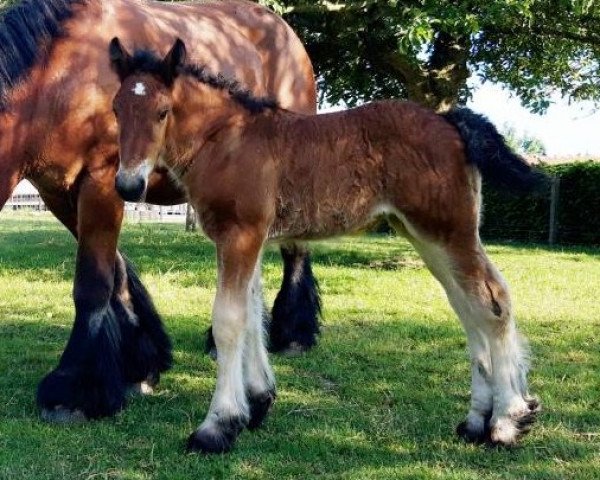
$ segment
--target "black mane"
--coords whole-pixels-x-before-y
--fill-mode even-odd
[[[191,76],[200,82],[218,90],[223,90],[228,92],[232,99],[252,113],[260,113],[267,109],[273,109],[278,108],[278,104],[276,100],[268,97],[256,97],[250,90],[243,88],[241,84],[237,80],[225,77],[221,74],[214,75],[208,71],[205,66],[194,64],[186,64],[178,68],[178,74]],[[166,85],[170,84],[171,80],[166,72],[168,70],[164,63],[163,59],[159,58],[153,51],[145,49],[139,49],[134,52],[129,62],[129,74],[142,73],[148,73],[158,76]]]
[[[23,0],[0,14],[0,111],[4,111],[6,107],[6,97],[9,91],[23,80],[35,63],[44,57],[51,41],[64,33],[61,26],[64,21],[72,16],[74,5],[83,3],[87,0]]]

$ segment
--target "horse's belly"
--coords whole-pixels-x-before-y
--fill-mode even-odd
[[[280,202],[276,211],[276,216],[269,231],[269,239],[300,239],[307,240],[324,238],[357,232],[366,228],[373,224],[373,212],[377,203],[372,196],[349,196],[345,198],[332,198],[306,199],[301,202]]]

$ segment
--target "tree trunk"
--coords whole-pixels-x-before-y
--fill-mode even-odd
[[[193,232],[197,230],[197,221],[195,212],[189,203],[188,202],[186,209],[186,224],[185,228],[187,232]]]
[[[425,65],[419,65],[408,60],[403,54],[396,52],[386,55],[383,60],[397,73],[406,89],[408,99],[433,109],[439,112],[447,111],[457,105],[470,73],[467,64],[470,46],[470,41],[468,37],[454,37],[441,31],[436,37],[433,44],[433,50],[429,59]]]

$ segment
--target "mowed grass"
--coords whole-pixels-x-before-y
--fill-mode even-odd
[[[511,284],[518,323],[531,342],[534,366],[530,378],[532,392],[540,396],[544,410],[532,433],[515,449],[492,449],[464,444],[454,436],[454,429],[468,411],[469,393],[468,353],[463,333],[441,290],[405,240],[383,236],[347,238],[313,244],[314,270],[321,284],[324,307],[323,334],[318,348],[299,358],[272,357],[278,381],[278,400],[263,430],[243,433],[233,452],[223,456],[204,456],[184,453],[185,438],[203,420],[215,382],[215,365],[203,352],[203,332],[207,328],[215,286],[214,249],[200,234],[186,234],[180,225],[126,225],[120,245],[138,267],[174,340],[175,364],[153,396],[132,399],[127,409],[112,419],[65,427],[41,423],[35,403],[35,389],[40,378],[56,365],[69,334],[73,316],[71,297],[75,244],[64,228],[50,219],[16,217],[0,214],[0,479],[313,479],[600,479],[600,250],[569,248],[551,250],[541,246],[488,245],[488,252]],[[281,265],[276,248],[265,254],[264,273],[268,302],[272,302],[280,283]]]

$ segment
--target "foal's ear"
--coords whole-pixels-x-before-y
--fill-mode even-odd
[[[165,73],[169,84],[179,75],[179,68],[185,64],[187,55],[187,50],[185,44],[181,39],[177,38],[173,46],[163,61],[167,71]]]
[[[111,66],[113,70],[119,77],[122,82],[128,75],[131,57],[120,42],[119,38],[116,37],[111,40],[109,47],[109,54]]]

